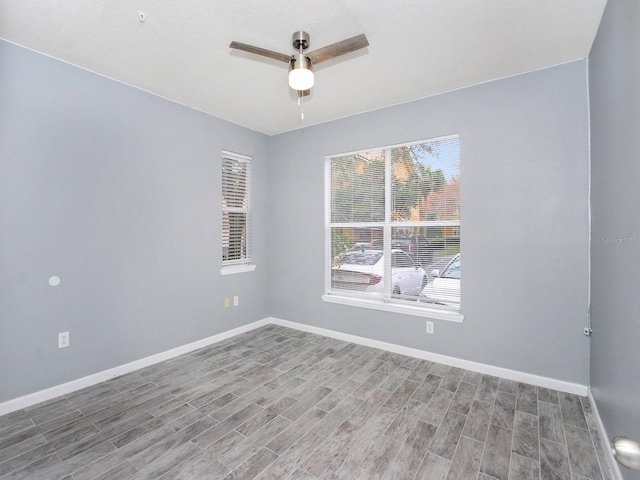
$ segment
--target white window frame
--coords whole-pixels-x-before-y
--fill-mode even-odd
[[[254,271],[256,267],[251,258],[252,252],[252,232],[251,209],[251,167],[252,157],[225,150],[222,150],[221,161],[223,166],[226,159],[241,162],[247,165],[245,178],[246,190],[244,206],[240,208],[225,207],[224,202],[221,207],[221,224],[224,224],[225,214],[236,212],[245,213],[245,226],[246,256],[240,259],[228,260],[222,259],[221,275],[226,275]],[[229,238],[225,239],[225,233],[224,226],[222,226],[221,234],[221,249],[220,254],[223,255],[225,240],[228,244]],[[222,191],[224,191],[225,178],[223,169],[222,176]]]
[[[335,291],[331,289],[331,268],[326,267],[331,264],[332,259],[331,244],[331,228],[336,226],[349,227],[379,227],[381,223],[374,223],[332,224],[331,219],[331,162],[332,158],[361,154],[377,150],[385,150],[385,206],[391,206],[391,181],[392,177],[390,155],[391,149],[458,138],[460,137],[456,134],[419,141],[370,148],[325,156],[325,292],[322,296],[323,301],[330,303],[359,307],[460,323],[464,321],[464,316],[461,310],[462,304],[458,310],[427,306],[423,304],[419,306],[408,303],[395,303],[383,298],[369,298],[359,295],[351,295],[345,291]],[[452,222],[448,221],[406,222],[391,222],[390,215],[390,208],[385,208],[385,220],[383,225],[384,241],[383,251],[386,258],[390,258],[391,248],[391,228],[431,226],[451,226],[460,228],[462,221]],[[387,278],[391,276],[391,263],[387,262],[383,276]],[[390,294],[391,281],[384,285]]]

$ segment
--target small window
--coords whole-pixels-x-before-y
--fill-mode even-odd
[[[222,151],[222,255],[223,273],[232,273],[236,271],[248,271],[247,265],[251,264],[251,233],[250,210],[250,177],[251,157],[230,152]]]
[[[459,136],[453,136],[336,155],[327,158],[326,179],[327,231],[326,293],[323,298],[327,301],[461,321],[460,308],[460,155]]]

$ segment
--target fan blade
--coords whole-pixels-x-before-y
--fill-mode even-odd
[[[321,62],[368,46],[369,44],[365,34],[361,34],[321,48],[305,55],[310,59],[313,64],[316,64]]]
[[[281,61],[286,63],[290,63],[292,57],[281,53],[242,43],[238,42],[232,41],[229,46],[231,48],[266,57]]]

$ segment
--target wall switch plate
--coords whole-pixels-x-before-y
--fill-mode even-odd
[[[434,323],[431,321],[427,321],[426,324],[426,333],[429,334],[434,334]]]
[[[239,295],[238,297],[237,295],[233,297],[233,303],[234,307],[239,305]]]
[[[69,347],[70,343],[69,333],[68,331],[66,332],[62,332],[58,334],[58,348],[64,348]]]
[[[224,306],[225,308],[229,308],[230,306],[230,298],[228,297],[226,297],[224,301]]]

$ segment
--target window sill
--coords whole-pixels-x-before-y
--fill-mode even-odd
[[[352,306],[372,309],[423,317],[439,320],[452,321],[450,322],[462,323],[464,319],[464,315],[458,312],[433,309],[426,307],[416,307],[409,305],[393,303],[388,303],[382,300],[376,299],[368,299],[349,297],[332,294],[326,294],[322,296],[322,300],[326,302]]]
[[[223,266],[220,271],[221,275],[226,275],[242,273],[254,271],[257,265],[254,264],[243,264],[239,265],[231,265]]]

